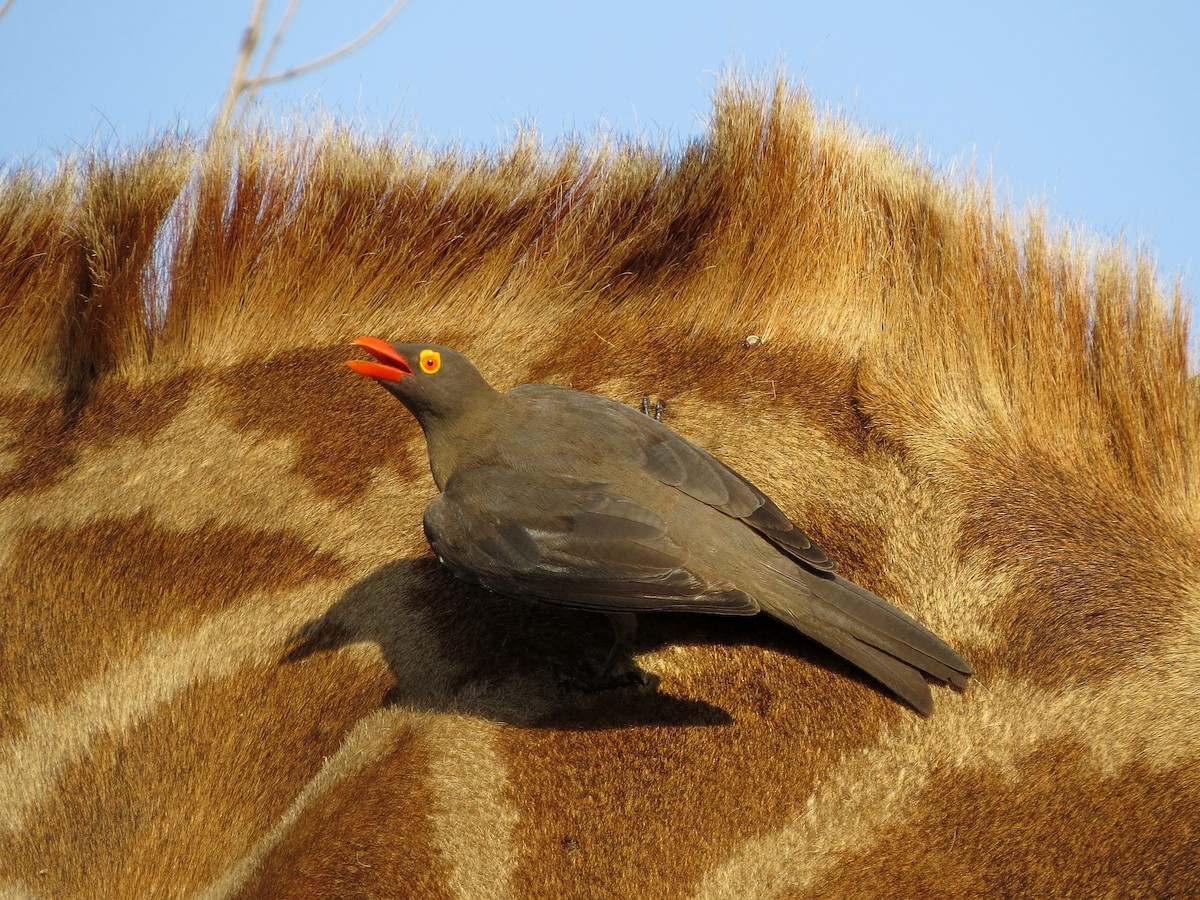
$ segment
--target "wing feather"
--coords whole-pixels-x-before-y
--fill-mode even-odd
[[[424,521],[427,538],[444,565],[459,577],[505,595],[539,599],[572,606],[603,611],[644,611],[668,609],[749,615],[760,609],[754,600],[728,583],[709,581],[688,568],[688,552],[670,539],[663,518],[641,504],[616,493],[611,485],[560,475],[533,475],[501,467],[483,467],[456,473],[426,510]]]
[[[588,427],[601,429],[621,440],[622,461],[638,466],[659,481],[676,488],[689,496],[744,522],[790,557],[813,570],[826,573],[835,571],[836,565],[818,545],[789,519],[769,497],[747,479],[712,455],[649,416],[611,399],[588,394]],[[525,385],[513,390],[514,395],[562,403],[562,397],[572,397],[576,392],[553,385]]]
[[[790,556],[811,568],[823,571],[833,571],[835,566],[825,553],[778,508],[765,494],[737,472],[710,454],[646,416],[642,416],[651,427],[642,426],[641,441],[647,471],[662,482],[672,485],[690,496],[745,522]]]

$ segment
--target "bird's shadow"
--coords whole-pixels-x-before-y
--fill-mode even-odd
[[[396,560],[380,567],[346,590],[323,615],[306,623],[290,637],[283,659],[284,664],[360,642],[376,643],[396,682],[384,702],[412,709],[460,713],[528,727],[587,730],[642,726],[709,727],[729,724],[734,720],[726,709],[702,699],[677,696],[653,686],[584,693],[564,685],[561,675],[585,661],[600,662],[612,646],[612,628],[602,615],[550,605],[506,599],[455,579],[433,557]],[[642,615],[635,651],[642,654],[669,645],[760,645],[871,683],[853,669],[803,637],[763,617],[725,617],[664,613]]]

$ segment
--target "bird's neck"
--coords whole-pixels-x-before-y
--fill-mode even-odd
[[[450,414],[432,414],[419,417],[426,439],[431,472],[439,491],[443,490],[454,473],[462,468],[480,464],[480,458],[488,453],[487,436],[492,434],[497,422],[503,419],[504,396],[488,387],[486,392],[473,392]]]

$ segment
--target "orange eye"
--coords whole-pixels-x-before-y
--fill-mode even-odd
[[[420,352],[419,357],[420,364],[422,371],[428,374],[434,374],[440,369],[441,361],[441,357],[439,352],[429,349],[425,349]]]

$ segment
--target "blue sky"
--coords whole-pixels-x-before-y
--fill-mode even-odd
[[[1193,295],[1200,255],[1200,3],[1192,2],[916,2],[812,3],[754,0],[564,2],[411,0],[386,31],[358,52],[318,72],[264,91],[265,104],[284,116],[312,99],[373,129],[410,128],[426,141],[488,148],[510,138],[518,122],[536,122],[544,137],[609,128],[679,142],[702,131],[717,73],[731,66],[752,73],[772,73],[778,61],[823,104],[842,108],[855,120],[921,148],[939,167],[989,166],[1016,202],[1045,197],[1053,217],[1082,222],[1099,234],[1143,241],[1157,254],[1162,274],[1180,271]],[[162,0],[15,0],[0,29],[0,162],[45,161],[73,147],[135,143],[158,128],[180,125],[200,131],[220,102],[252,0],[169,3]],[[288,66],[316,57],[358,33],[387,6],[388,0],[302,0],[277,64]],[[287,0],[273,0],[272,12],[280,14]]]

